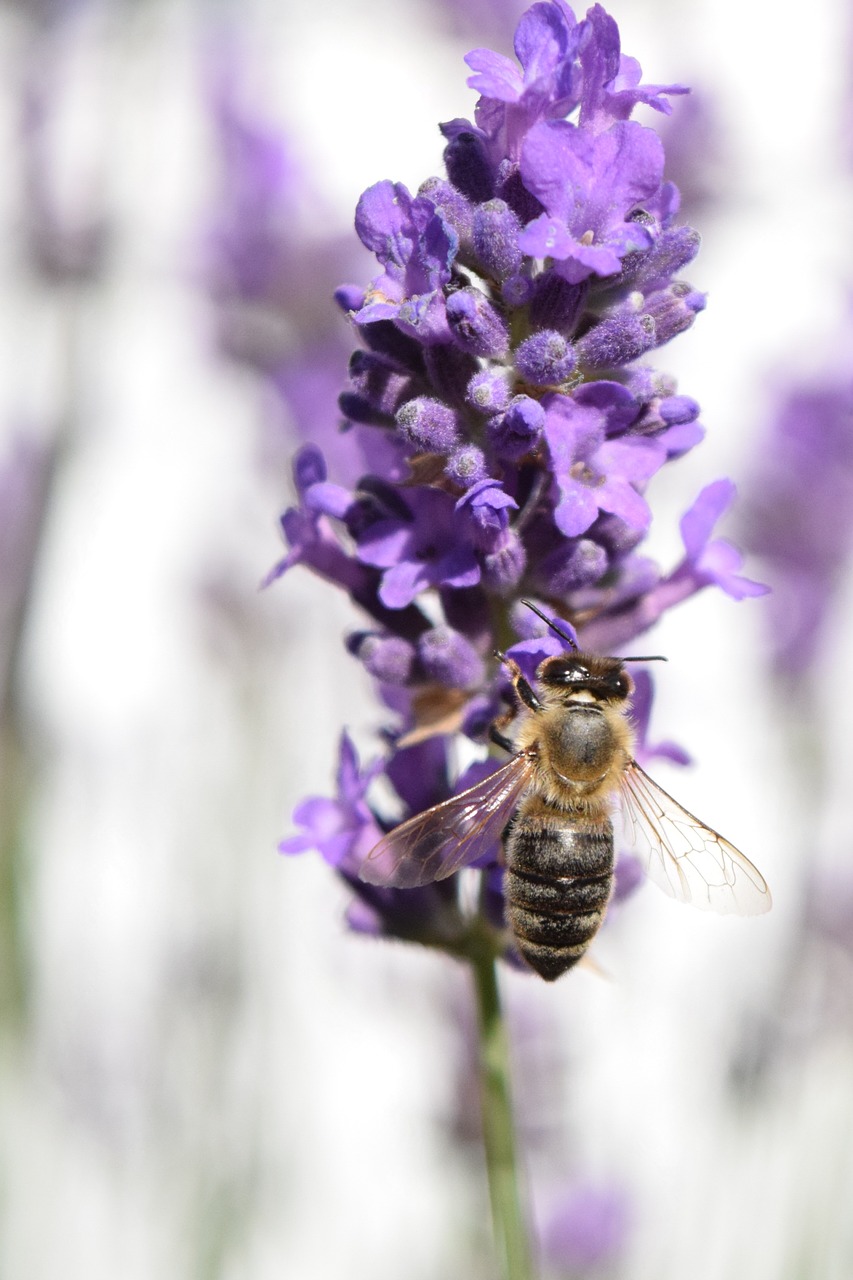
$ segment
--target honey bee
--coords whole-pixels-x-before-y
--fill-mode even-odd
[[[366,858],[360,874],[367,882],[409,888],[442,879],[485,856],[502,837],[507,924],[521,957],[544,979],[552,982],[580,960],[601,926],[614,885],[614,842],[611,812],[618,797],[630,831],[630,840],[650,879],[675,899],[722,913],[757,914],[770,909],[771,895],[762,874],[734,846],[679,805],[648,776],[633,757],[634,735],[627,714],[633,683],[623,664],[650,659],[601,656],[579,650],[570,636],[529,602],[524,600],[570,647],[570,652],[544,659],[537,668],[535,690],[512,658],[496,653],[511,675],[517,705],[491,727],[492,740],[513,754],[511,759],[478,784],[408,820],[386,834]],[[513,739],[503,734],[520,711]]]

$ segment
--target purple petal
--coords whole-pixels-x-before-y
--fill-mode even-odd
[[[599,507],[595,494],[599,492],[582,485],[571,483],[560,485],[560,496],[554,512],[554,519],[558,529],[568,538],[576,537],[585,532],[594,522],[598,515]]]
[[[537,258],[550,257],[559,260],[566,259],[576,244],[574,237],[570,234],[560,218],[544,213],[527,225],[518,237],[518,243],[522,253]]]
[[[616,475],[634,483],[644,483],[654,476],[666,460],[666,452],[657,441],[636,439],[634,440],[613,440],[603,444],[594,457],[594,465],[610,476]]]
[[[651,522],[651,511],[646,501],[633,487],[628,481],[619,476],[612,476],[607,478],[604,484],[595,491],[599,508],[617,516],[632,528],[638,530],[646,530]]]
[[[481,571],[473,552],[469,547],[458,546],[452,548],[449,553],[439,559],[436,563],[434,572],[436,584],[457,588],[471,587],[480,583]]]
[[[404,562],[388,568],[383,577],[379,598],[386,607],[393,609],[404,608],[411,604],[418,592],[432,585],[427,565],[421,562]]]
[[[397,520],[382,520],[369,527],[360,539],[357,554],[362,563],[381,568],[390,568],[404,558],[410,547],[412,540],[412,526]]]
[[[306,509],[337,518],[342,519],[352,505],[354,500],[352,493],[342,486],[328,482],[314,483],[304,494],[304,501]]]
[[[411,238],[407,233],[412,198],[405,185],[385,180],[375,184],[364,192],[358,201],[355,217],[355,229],[364,246],[372,251],[383,265],[392,263],[400,268],[404,268],[411,251]]]
[[[476,73],[467,79],[467,86],[486,97],[509,103],[517,102],[523,90],[523,80],[515,64],[505,56],[485,48],[478,48],[465,55],[464,61]]]
[[[516,56],[524,71],[525,84],[530,84],[549,79],[565,56],[568,44],[566,15],[555,6],[540,3],[533,5],[522,14],[515,31],[513,43]]]
[[[708,544],[698,561],[698,569],[718,584],[728,595],[737,600],[764,595],[770,591],[769,587],[740,575],[738,571],[742,566],[743,558],[738,550],[725,539],[716,539]]]
[[[685,513],[680,522],[681,534],[688,557],[693,560],[699,555],[705,546],[718,519],[729,506],[734,498],[736,490],[732,481],[724,478],[710,484],[701,491],[691,508]]]

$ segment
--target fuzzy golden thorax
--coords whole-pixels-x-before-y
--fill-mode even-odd
[[[515,737],[516,749],[534,754],[537,760],[536,781],[532,789],[547,805],[566,810],[593,812],[607,806],[633,753],[633,734],[626,715],[627,701],[633,686],[619,659],[579,653],[546,659],[537,670],[537,698],[541,709],[525,711]]]

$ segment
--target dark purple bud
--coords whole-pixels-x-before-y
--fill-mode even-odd
[[[424,354],[422,346],[413,338],[401,331],[392,321],[380,320],[358,327],[358,331],[368,348],[373,351],[385,356],[398,367],[408,370],[415,374],[422,375],[424,371]]]
[[[475,741],[479,741],[485,738],[491,725],[505,707],[495,699],[483,696],[479,696],[471,699],[465,707],[461,729],[465,735]]]
[[[480,290],[468,287],[455,292],[447,299],[446,308],[448,322],[456,342],[465,351],[480,358],[500,358],[506,355],[509,345],[509,333],[503,318]]]
[[[608,569],[608,557],[604,547],[589,539],[581,538],[575,541],[568,542],[545,557],[537,571],[537,578],[541,583],[544,594],[560,596],[578,588],[596,583]]]
[[[515,274],[504,281],[501,287],[501,297],[508,307],[515,308],[527,305],[533,296],[534,292],[534,282],[528,277],[521,274]]]
[[[537,276],[530,306],[530,321],[534,328],[553,329],[565,334],[572,333],[582,312],[590,287],[586,281],[576,284],[570,283],[550,270]]]
[[[324,482],[327,478],[327,468],[322,452],[316,445],[306,444],[297,451],[292,463],[294,484],[297,491],[301,496],[311,485]]]
[[[352,386],[341,394],[338,402],[342,413],[351,421],[373,425],[387,426],[393,424],[395,412],[407,395],[411,395],[411,378],[399,372],[384,358],[375,353],[356,350],[351,357],[349,370]]]
[[[655,345],[655,325],[652,316],[639,314],[633,310],[625,310],[599,322],[575,344],[578,362],[588,368],[610,368],[626,364],[638,357]]]
[[[396,421],[401,433],[407,441],[416,447],[427,452],[450,453],[459,442],[460,436],[457,417],[454,411],[441,401],[428,397],[417,397],[402,405],[396,415]]]
[[[449,687],[464,688],[482,683],[484,676],[484,667],[482,659],[471,644],[462,634],[448,626],[437,626],[425,632],[418,641],[418,654],[423,670],[428,677]]]
[[[429,347],[424,354],[425,369],[429,382],[439,397],[448,402],[462,406],[465,402],[467,389],[471,379],[480,367],[476,357],[464,351],[456,344],[448,343]]]
[[[596,542],[600,542],[608,552],[611,558],[623,556],[637,546],[643,539],[643,532],[626,524],[619,516],[608,513],[601,513],[592,526],[590,531]]]
[[[446,222],[456,233],[459,239],[460,246],[470,246],[472,235],[472,219],[475,211],[469,200],[454,186],[449,182],[436,176],[428,178],[420,187],[417,194],[430,200],[442,214]]]
[[[445,468],[445,474],[453,483],[466,490],[486,478],[488,474],[484,455],[481,449],[471,443],[463,446],[449,458]]]
[[[515,365],[523,378],[534,385],[541,386],[556,385],[565,381],[572,373],[576,364],[575,352],[563,335],[554,330],[543,330],[524,340],[515,352]]]
[[[489,415],[500,412],[506,408],[509,403],[509,378],[506,370],[489,368],[479,372],[472,377],[466,389],[465,400],[474,408],[485,415]]]
[[[398,636],[373,632],[355,632],[348,637],[346,643],[348,650],[361,661],[370,675],[384,683],[395,685],[405,685],[411,678],[416,657],[415,646]]]
[[[487,433],[489,441],[498,456],[506,461],[515,461],[525,456],[537,445],[545,422],[545,411],[539,402],[527,396],[520,395],[513,398],[505,412],[490,420],[487,425]]]
[[[694,399],[681,395],[674,395],[661,399],[657,407],[657,412],[660,418],[667,426],[671,426],[695,421],[699,414],[701,408]]]
[[[452,136],[444,152],[444,163],[450,181],[462,195],[477,204],[491,199],[494,194],[494,182],[492,168],[486,152],[484,140],[472,132],[461,131]]]
[[[524,186],[518,162],[505,159],[500,163],[495,184],[495,196],[506,202],[515,213],[524,226],[544,212],[544,207],[536,197]]]
[[[493,620],[491,607],[486,593],[478,586],[473,588],[464,589],[442,590],[440,594],[441,605],[446,622],[455,629],[460,631],[482,651],[492,643]]]
[[[508,593],[516,589],[525,571],[527,559],[522,542],[514,531],[508,530],[502,545],[495,551],[487,554],[483,557],[481,582],[490,589],[500,594]]]
[[[518,272],[522,264],[523,256],[518,244],[518,238],[523,226],[515,213],[503,200],[491,200],[477,207],[474,213],[472,227],[472,236],[474,252],[488,275],[497,280],[501,281]]]

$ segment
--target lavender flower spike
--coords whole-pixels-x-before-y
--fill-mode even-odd
[[[505,926],[505,878],[499,826],[480,822],[470,799],[453,805],[448,822],[468,851],[475,894],[459,894],[459,862],[440,860],[448,846],[435,815],[422,824],[421,815],[475,785],[505,827],[525,790],[529,756],[485,756],[490,729],[514,695],[497,649],[531,681],[544,657],[562,655],[571,636],[587,651],[609,653],[650,627],[664,611],[709,585],[739,600],[765,590],[741,575],[739,552],[711,531],[734,494],[727,479],[706,487],[682,519],[685,558],[667,572],[642,553],[654,513],[654,475],[703,439],[697,404],[644,362],[701,315],[705,296],[679,275],[699,250],[696,232],[678,223],[679,193],[665,177],[665,152],[658,134],[630,118],[640,102],[665,113],[681,86],[643,85],[639,64],[622,54],[617,26],[598,3],[579,19],[564,0],[540,0],[522,15],[515,34],[515,61],[481,48],[468,55],[469,86],[479,92],[473,118],[445,122],[445,174],[427,177],[415,193],[387,178],[368,188],[357,205],[355,232],[377,259],[378,271],[367,287],[343,286],[336,294],[360,345],[339,400],[344,429],[364,450],[362,477],[352,489],[329,482],[320,452],[300,454],[294,473],[299,502],[281,520],[291,549],[270,576],[282,576],[301,563],[350,595],[365,617],[346,645],[372,676],[385,711],[384,754],[364,771],[343,739],[336,800],[310,800],[296,811],[301,833],[283,843],[283,852],[320,851],[353,892],[347,923],[357,932],[416,941],[467,961],[475,977],[483,1058],[485,1143],[504,1280],[529,1280],[529,1247],[514,1178],[513,1130],[495,961],[522,965],[518,891],[513,889],[513,935]],[[390,885],[381,860],[397,856],[395,839],[381,839],[404,821],[417,849]],[[483,758],[460,778],[451,765],[463,737],[481,746]],[[526,945],[529,963],[551,978],[573,962],[541,968]],[[638,711],[647,724],[652,690],[646,684]],[[561,632],[548,634],[536,612],[558,619]],[[381,796],[372,784],[381,772],[387,785]]]
[[[428,177],[415,194],[389,179],[367,188],[356,209],[355,231],[378,260],[378,272],[366,289],[348,285],[337,292],[360,341],[339,401],[345,428],[364,449],[363,477],[352,491],[329,482],[320,451],[304,448],[294,471],[300,502],[281,519],[291,549],[270,577],[301,563],[348,593],[364,611],[366,624],[349,638],[347,649],[364,665],[393,714],[382,767],[402,799],[403,813],[389,816],[377,807],[368,781],[357,802],[375,832],[447,798],[464,784],[448,773],[448,747],[459,733],[481,743],[506,702],[506,678],[491,656],[498,647],[526,662],[530,620],[516,603],[529,595],[578,628],[582,644],[608,651],[645,631],[663,612],[709,584],[740,600],[765,590],[740,574],[740,554],[711,530],[734,495],[729,480],[708,486],[681,520],[686,557],[667,573],[641,553],[654,514],[648,491],[657,471],[701,441],[698,406],[666,377],[639,363],[699,316],[705,297],[677,275],[697,254],[698,236],[677,221],[678,191],[665,177],[665,152],[657,133],[629,118],[639,102],[665,112],[682,87],[643,86],[639,65],[622,54],[616,24],[598,4],[578,19],[563,0],[543,0],[522,15],[515,37],[516,62],[485,49],[469,54],[470,86],[480,93],[473,119],[444,124],[446,175]],[[351,878],[365,854],[364,821],[336,824],[334,864]],[[298,811],[304,831],[297,844],[329,854],[324,807]],[[497,954],[509,953],[493,912],[484,921]],[[419,752],[435,739],[435,752],[426,774]],[[491,868],[490,894],[500,882],[497,848]]]

